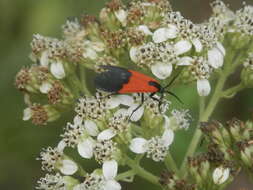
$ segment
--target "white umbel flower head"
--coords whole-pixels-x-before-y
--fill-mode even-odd
[[[50,70],[52,74],[53,74],[55,78],[59,79],[63,79],[65,77],[65,73],[64,68],[62,62],[58,61],[57,62],[51,63]]]
[[[151,70],[154,75],[158,78],[161,79],[165,79],[170,76],[173,68],[172,64],[168,63],[164,63],[160,62],[158,63],[157,63],[151,66]]]
[[[178,41],[174,46],[174,50],[176,54],[176,55],[180,55],[185,53],[189,51],[190,49],[191,51],[192,45],[188,40],[180,40],[182,41]]]
[[[51,84],[47,82],[43,82],[41,86],[40,87],[40,92],[44,94],[47,94],[50,90],[52,88],[52,84]]]
[[[197,90],[199,95],[202,96],[208,96],[211,90],[211,87],[209,81],[206,79],[201,79],[197,80]]]
[[[169,25],[169,27],[160,28],[158,29],[153,33],[153,37],[152,37],[154,42],[156,43],[160,43],[169,40],[167,39],[172,39],[176,38],[178,31],[176,27],[177,26],[171,25]]]
[[[225,168],[221,166],[221,167],[216,168],[213,173],[213,179],[214,183],[219,185],[223,183],[228,179],[230,174],[230,170],[229,168]]]
[[[214,68],[216,69],[222,67],[224,61],[225,51],[225,50],[221,43],[217,43],[217,45],[210,50],[208,52],[208,61],[209,65],[210,65]]]

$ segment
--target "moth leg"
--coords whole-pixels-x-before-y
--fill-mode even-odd
[[[145,94],[141,93],[141,104],[140,104],[134,109],[129,117],[129,121],[130,119],[134,113],[135,112],[142,106],[145,100],[144,97],[144,95]]]

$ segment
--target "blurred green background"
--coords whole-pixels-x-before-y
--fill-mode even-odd
[[[31,63],[28,57],[30,50],[30,43],[33,34],[38,33],[56,37],[60,37],[61,30],[61,26],[68,17],[74,17],[84,13],[96,15],[106,2],[105,0],[18,0],[0,0],[0,98],[0,190],[25,190],[34,189],[37,180],[44,175],[40,168],[40,162],[36,160],[42,147],[54,146],[59,139],[59,135],[62,131],[65,122],[72,119],[67,117],[45,127],[34,126],[29,122],[22,122],[22,113],[25,106],[23,102],[23,95],[15,89],[13,84],[15,75],[23,66]],[[247,119],[252,118],[253,103],[252,90],[244,90],[232,100],[223,101],[219,105],[219,109],[212,115],[217,119],[224,121],[234,116],[242,119]],[[180,10],[184,16],[197,22],[202,21],[207,18],[210,14],[209,0],[170,0],[174,10]],[[187,144],[190,141],[192,129],[181,134],[177,134],[176,141],[172,147],[176,160],[180,163]],[[180,89],[176,89],[178,96],[182,98],[188,107],[192,107],[191,113],[196,116],[196,93],[194,88],[184,88]],[[229,189],[238,189],[242,188],[253,189],[248,183],[246,179],[242,174]],[[136,190],[140,188],[157,189],[141,180],[140,186],[124,184],[123,189],[131,189]],[[243,1],[239,0],[228,0],[224,2],[231,4],[232,9],[236,9],[240,7]],[[239,76],[235,75],[231,80],[231,84],[238,82]],[[156,168],[162,167],[155,164],[153,167]],[[247,3],[252,4],[252,0],[248,0]]]

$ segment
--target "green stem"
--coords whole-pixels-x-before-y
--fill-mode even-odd
[[[164,161],[165,165],[168,170],[172,170],[173,171],[177,174],[179,174],[179,170],[171,154],[169,153],[168,153]]]
[[[222,89],[225,83],[228,73],[225,72],[226,70],[224,69],[224,73],[221,75],[218,81],[213,94],[209,102],[209,103],[204,112],[200,112],[200,114],[199,122],[207,121],[214,110],[218,102],[221,97],[222,93]],[[181,174],[186,174],[186,167],[187,159],[188,157],[193,155],[195,152],[201,138],[202,133],[200,129],[198,128],[197,128],[190,143],[190,144],[185,156],[180,169]],[[203,109],[201,107],[201,110],[200,111]],[[204,105],[200,106],[202,107]],[[200,103],[202,104],[204,103]]]
[[[127,156],[125,156],[126,162],[129,167],[131,167],[134,172],[139,176],[144,179],[145,179],[150,182],[156,185],[161,186],[159,182],[159,178],[151,173],[147,171],[138,164],[133,160]]]
[[[244,89],[246,87],[241,83],[224,91],[222,95],[224,98],[231,98],[238,92]]]
[[[115,179],[118,180],[123,180],[129,177],[131,177],[135,175],[136,174],[134,170],[130,170],[126,172],[124,172],[122,173],[117,175]]]

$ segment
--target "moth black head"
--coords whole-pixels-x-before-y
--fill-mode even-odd
[[[154,81],[150,81],[147,83],[151,86],[152,86],[156,87],[158,92],[160,92],[162,89],[161,85],[158,83]]]

